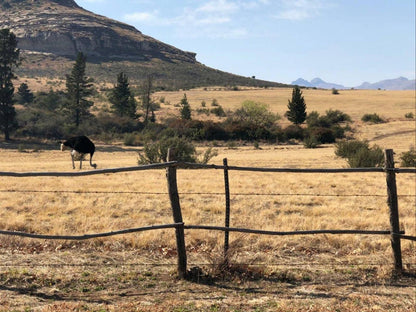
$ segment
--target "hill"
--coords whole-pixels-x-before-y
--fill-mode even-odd
[[[134,27],[85,10],[72,0],[0,0],[0,28],[9,28],[19,38],[18,46],[26,60],[16,74],[31,77],[61,78],[68,72],[77,53],[82,52],[86,55],[90,66],[88,74],[97,81],[113,82],[118,72],[123,71],[127,73],[133,83],[138,81],[148,74],[154,74],[158,84],[176,88],[214,85],[283,86],[282,84],[258,80],[227,73],[207,67],[197,61],[195,53],[184,51],[155,39],[142,33]]]

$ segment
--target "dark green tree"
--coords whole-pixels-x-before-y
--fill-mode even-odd
[[[125,117],[136,118],[137,116],[136,112],[137,108],[137,103],[132,92],[131,91],[129,86],[128,77],[122,72],[117,75],[117,83],[114,87],[109,96],[109,100],[115,113],[121,117]]]
[[[288,110],[286,113],[287,119],[296,125],[299,125],[303,123],[306,119],[306,105],[300,89],[297,85],[293,90],[292,93],[292,99],[288,101]]]
[[[10,131],[17,127],[16,116],[16,112],[14,106],[13,93],[14,95],[14,88],[12,80],[16,78],[13,72],[13,69],[19,66],[21,61],[20,56],[20,51],[17,47],[17,37],[8,29],[1,29],[0,32],[0,129],[4,134],[5,140],[10,140]]]
[[[33,94],[26,83],[23,83],[19,86],[18,91],[18,103],[21,104],[28,104],[32,103],[34,99],[34,95]]]
[[[85,74],[86,66],[86,56],[81,52],[79,52],[74,65],[72,71],[70,75],[66,75],[66,79],[67,97],[68,101],[64,105],[64,109],[68,112],[70,116],[71,122],[75,122],[74,123],[77,128],[80,124],[83,118],[89,115],[89,109],[94,103],[86,98],[92,95],[93,91],[92,79],[87,77]]]
[[[181,117],[181,119],[186,120],[191,120],[191,109],[189,103],[187,99],[186,94],[184,94],[184,96],[181,100],[181,104],[180,102],[181,107],[180,111]]]

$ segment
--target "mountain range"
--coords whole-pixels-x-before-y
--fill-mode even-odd
[[[118,73],[123,72],[128,76],[131,83],[138,84],[144,77],[152,75],[156,85],[174,89],[216,85],[239,85],[271,87],[288,86],[275,82],[265,81],[236,75],[208,67],[198,62],[194,52],[184,51],[144,34],[132,26],[85,10],[72,0],[0,0],[0,29],[8,27],[16,36],[24,61],[16,71],[17,75],[31,77],[63,78],[70,71],[74,60],[79,51],[87,55],[87,75],[98,82],[114,82]]]
[[[333,83],[326,82],[319,78],[313,78],[310,82],[302,78],[300,78],[292,82],[291,84],[306,87],[326,89],[370,89],[395,90],[416,90],[416,80],[410,80],[404,77],[400,77],[395,79],[390,79],[384,80],[374,83],[365,82],[358,86],[354,87],[346,87],[342,85]]]

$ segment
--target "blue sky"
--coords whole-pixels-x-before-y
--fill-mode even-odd
[[[245,76],[255,76],[260,79],[286,83],[290,83],[300,77],[309,80],[319,77],[326,81],[341,84],[347,87],[355,87],[365,81],[372,82],[403,76],[410,79],[415,79],[415,0],[208,0],[204,1],[190,0],[125,0],[121,1],[107,0],[75,0],[82,8],[132,25],[145,34],[183,50],[197,53],[197,60],[210,67]]]

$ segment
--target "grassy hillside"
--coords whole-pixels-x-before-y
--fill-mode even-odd
[[[169,62],[156,59],[149,61],[133,62],[135,61],[122,61],[96,62],[92,59],[87,59],[87,75],[92,78],[98,83],[114,83],[118,73],[123,72],[128,76],[132,84],[139,84],[148,75],[154,76],[155,80],[155,85],[160,88],[173,90],[194,88],[204,86],[240,86],[267,87],[283,87],[288,85],[275,82],[266,81],[244,77],[225,72],[211,68],[197,62],[191,63],[176,61]],[[48,54],[23,54],[24,60],[23,64],[16,70],[17,75],[23,77],[40,79],[44,78],[51,79],[55,78],[64,79],[66,74],[69,74],[75,61],[73,60]]]

